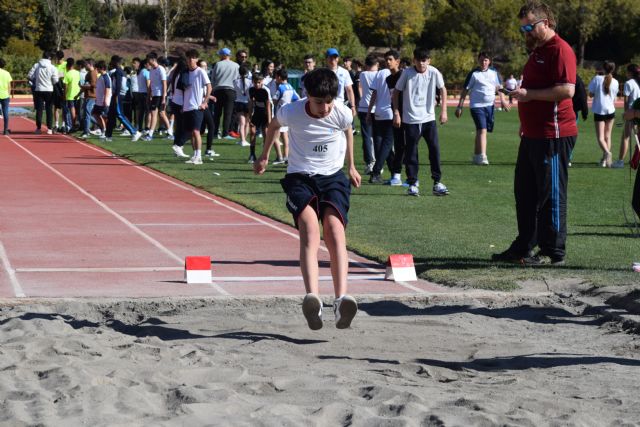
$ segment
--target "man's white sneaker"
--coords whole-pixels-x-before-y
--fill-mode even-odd
[[[248,141],[244,140],[242,141],[240,141],[239,144],[240,145],[243,147],[249,147],[250,145],[250,143]]]
[[[54,132],[50,129],[48,129],[46,133],[49,135],[52,135],[53,133]]]
[[[90,134],[95,136],[99,136],[102,135],[102,131],[99,129],[94,130],[90,131]]]
[[[284,164],[285,162],[285,160],[281,158],[278,158],[272,162],[272,165],[277,165]]]
[[[186,161],[185,163],[190,164],[198,165],[202,165],[203,163],[201,157],[194,157],[196,158],[192,158]]]
[[[352,321],[356,314],[358,309],[356,300],[352,297],[348,295],[345,295],[335,300],[333,307],[335,316],[336,328],[341,329],[345,329],[350,327]]]
[[[132,140],[132,142],[136,142],[142,137],[142,133],[139,131],[138,131],[133,135]]]
[[[447,187],[443,184],[439,182],[434,184],[432,191],[433,194],[437,196],[445,196],[449,194]]]
[[[418,186],[414,185],[410,185],[407,191],[407,195],[412,196],[419,196],[419,190]]]
[[[188,158],[189,156],[185,154],[182,147],[175,145],[173,145],[172,148],[176,157],[184,158]]]
[[[89,134],[83,133],[80,137],[80,139],[85,139],[89,137]]]
[[[131,136],[131,134],[128,130],[124,130],[121,134],[121,136]]]
[[[318,296],[314,294],[310,293],[305,296],[302,305],[302,310],[305,317],[307,321],[308,325],[311,330],[318,330],[323,327],[322,316],[322,302]]]

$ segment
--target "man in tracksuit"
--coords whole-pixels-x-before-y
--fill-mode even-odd
[[[132,136],[132,142],[138,141],[142,135],[129,121],[124,114],[121,106],[123,100],[120,94],[123,82],[126,78],[122,66],[122,58],[114,54],[111,59],[110,66],[111,88],[112,86],[111,97],[111,102],[109,106],[107,126],[105,135],[107,141],[111,141],[113,131],[116,125],[116,119],[119,119],[125,128],[129,131]]]

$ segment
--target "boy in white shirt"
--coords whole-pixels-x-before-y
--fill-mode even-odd
[[[460,96],[460,100],[455,112],[456,117],[460,118],[462,114],[464,101],[468,92],[470,95],[470,111],[476,127],[475,146],[472,163],[478,165],[490,165],[486,153],[487,137],[487,133],[493,131],[495,119],[495,99],[496,91],[502,88],[502,86],[497,71],[491,67],[491,59],[486,52],[480,52],[477,59],[480,66],[473,70],[468,74],[464,84],[464,88]],[[509,111],[509,106],[506,104],[504,96],[501,92],[498,92],[500,98],[501,106],[505,111]]]
[[[378,61],[376,55],[370,54],[365,59],[365,71],[361,72],[358,88],[359,93],[358,116],[360,121],[361,131],[363,142],[363,157],[366,167],[365,174],[372,174],[374,165],[376,161],[376,152],[374,143],[375,131],[371,121],[366,120],[367,112],[369,108],[369,103],[371,96],[372,84],[378,73]]]
[[[315,330],[322,328],[322,302],[319,297],[318,272],[318,252],[320,244],[320,228],[317,220],[322,220],[324,239],[330,255],[335,297],[334,308],[337,328],[342,329],[349,327],[357,311],[357,304],[354,298],[347,294],[348,257],[346,247],[345,229],[349,207],[350,185],[359,187],[361,178],[355,167],[353,156],[352,114],[342,102],[337,102],[339,82],[334,72],[322,67],[307,74],[305,84],[308,96],[305,100],[283,106],[269,125],[262,155],[254,164],[254,170],[258,175],[265,172],[271,148],[276,141],[282,126],[289,126],[290,154],[287,173],[281,184],[287,196],[287,208],[292,214],[300,236],[300,264],[307,294],[304,299],[302,309],[310,329]],[[342,172],[346,156],[350,179]]]
[[[190,164],[199,165],[203,164],[201,155],[202,141],[200,131],[204,115],[204,111],[208,106],[208,101],[212,87],[209,78],[204,70],[198,66],[198,61],[199,53],[194,48],[186,52],[187,64],[189,70],[188,77],[188,81],[185,85],[183,103],[183,131],[187,133],[191,133],[192,143],[194,150],[193,157],[185,162]]]
[[[437,127],[435,117],[436,91],[440,91],[440,99],[444,100],[439,119],[441,124],[445,124],[448,120],[446,105],[447,94],[442,75],[435,67],[430,66],[430,52],[423,48],[415,48],[413,55],[413,67],[405,69],[396,84],[393,94],[393,107],[394,113],[393,124],[397,129],[404,124],[406,143],[405,160],[407,179],[409,186],[407,194],[411,196],[419,196],[419,189],[417,184],[419,167],[418,160],[418,143],[422,136],[428,144],[431,175],[434,183],[432,191],[435,196],[443,196],[449,193],[447,187],[441,183],[440,152]],[[399,108],[400,97],[402,97],[402,112]]]

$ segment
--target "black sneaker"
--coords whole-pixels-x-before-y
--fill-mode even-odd
[[[9,130],[5,130],[3,133],[3,135],[7,136],[11,134],[11,131]]]
[[[370,176],[369,183],[374,184],[383,184],[384,182],[380,175],[379,174],[377,175],[373,174]]]
[[[526,266],[561,266],[565,264],[564,258],[558,257],[552,257],[538,252],[537,254],[523,258],[522,264]]]
[[[519,264],[524,265],[524,259],[533,256],[533,252],[529,251],[528,253],[523,255],[514,251],[510,248],[500,253],[496,253],[491,255],[491,260],[495,262],[502,262],[515,264]]]

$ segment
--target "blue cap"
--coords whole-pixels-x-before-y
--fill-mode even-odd
[[[340,56],[339,51],[335,48],[328,48],[326,52],[326,57],[335,56]]]
[[[218,55],[222,55],[229,56],[231,55],[231,50],[228,48],[225,47],[221,49],[217,52]]]

